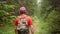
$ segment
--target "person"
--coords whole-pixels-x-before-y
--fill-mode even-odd
[[[30,16],[26,15],[26,13],[27,11],[25,7],[21,7],[20,10],[20,15],[21,17],[25,17],[29,28],[30,30],[28,33],[29,34],[34,34],[34,32],[32,20]],[[15,30],[16,34],[22,34],[16,29],[18,25],[19,18],[17,17],[14,22]],[[30,32],[31,30],[31,33]]]

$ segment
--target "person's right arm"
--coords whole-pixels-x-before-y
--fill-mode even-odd
[[[16,18],[14,22],[15,29],[17,27],[18,23],[18,18]]]
[[[16,18],[14,22],[15,32],[17,34],[17,30],[16,30],[18,23],[18,18]]]

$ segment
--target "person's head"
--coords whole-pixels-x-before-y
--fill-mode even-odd
[[[25,14],[26,12],[26,8],[24,7],[20,7],[20,14]]]

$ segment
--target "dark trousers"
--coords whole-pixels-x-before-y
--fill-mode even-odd
[[[29,34],[29,32],[27,31],[23,31],[17,30],[18,34]]]

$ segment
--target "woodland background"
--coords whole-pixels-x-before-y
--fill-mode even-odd
[[[27,15],[31,16],[32,20],[33,20],[33,24],[35,28],[35,34],[60,34],[60,0],[0,0],[0,34],[15,34],[14,31],[14,24],[13,23],[15,19],[19,14],[20,16],[19,9],[19,8],[23,6],[27,8]]]

